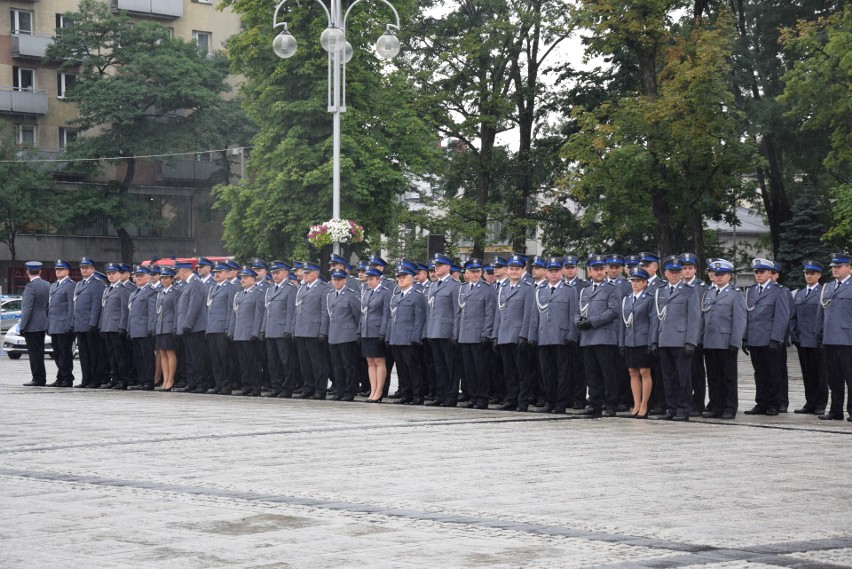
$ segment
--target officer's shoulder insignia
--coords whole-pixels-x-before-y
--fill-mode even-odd
[[[421,290],[415,289],[417,288],[412,288],[413,291],[418,293],[422,295],[423,293],[423,291]]]
[[[702,287],[706,287],[707,286],[706,283],[702,282],[699,282],[698,285]]]
[[[354,290],[356,289],[354,289],[350,287],[345,287],[346,289],[347,290],[353,293],[357,292]]]
[[[604,283],[610,286],[614,287],[616,286],[615,283],[608,281],[604,281]]]

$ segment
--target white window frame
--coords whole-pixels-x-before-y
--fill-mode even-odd
[[[12,8],[10,21],[11,25],[11,33],[21,35],[32,35],[35,30],[34,12],[32,11]],[[29,18],[30,30],[22,30],[20,27],[22,14],[28,14]]]
[[[15,91],[35,92],[36,88],[36,76],[35,69],[23,67],[13,66],[13,86]],[[24,83],[23,79],[25,71],[31,74],[31,87],[21,87]]]
[[[61,152],[65,152],[68,144],[77,138],[79,134],[79,130],[71,128],[63,127],[59,127],[59,148]]]
[[[73,26],[73,21],[68,18],[64,13],[56,13],[56,27],[57,31],[70,28]]]
[[[192,0],[197,3],[202,4],[212,5],[214,1],[210,0]]]
[[[208,54],[212,53],[211,49],[212,43],[212,32],[193,30],[192,34],[192,38],[201,53],[201,47],[198,40],[202,35],[206,37],[206,50],[204,53]]]
[[[17,124],[15,131],[15,139],[16,145],[22,147],[33,148],[37,146],[37,129],[36,125],[24,124]],[[25,142],[23,135],[25,131],[31,133],[32,137],[32,144]]]
[[[64,99],[66,94],[67,89],[70,87],[68,79],[70,77],[76,79],[77,75],[71,73],[57,72],[57,99]]]

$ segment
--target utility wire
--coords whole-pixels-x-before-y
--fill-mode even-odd
[[[23,160],[19,159],[13,160],[0,160],[0,163],[44,163],[61,162],[65,163],[72,162],[82,162],[103,161],[132,159],[155,158],[179,156],[192,155],[231,150],[242,150],[254,148],[251,146],[245,146],[243,147],[238,147],[197,151],[174,153],[169,153],[145,155],[93,158],[68,158]]]

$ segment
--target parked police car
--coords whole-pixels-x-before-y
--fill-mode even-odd
[[[18,295],[0,295],[0,331],[5,332],[20,321],[22,300],[22,297]]]
[[[11,359],[19,359],[22,355],[27,353],[26,345],[26,341],[23,335],[21,335],[19,328],[19,322],[16,322],[6,333],[3,340],[3,349]],[[45,338],[44,353],[53,358],[53,353],[51,340],[51,336],[46,334]],[[76,354],[76,341],[75,343],[75,356]]]

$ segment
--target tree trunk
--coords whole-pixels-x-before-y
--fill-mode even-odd
[[[124,263],[133,263],[133,257],[135,248],[133,240],[129,233],[123,225],[116,226],[116,233],[120,239],[121,245],[121,261]],[[125,175],[120,188],[120,192],[125,195],[129,193],[129,189],[135,176],[136,158],[129,158],[125,160],[127,168]]]

